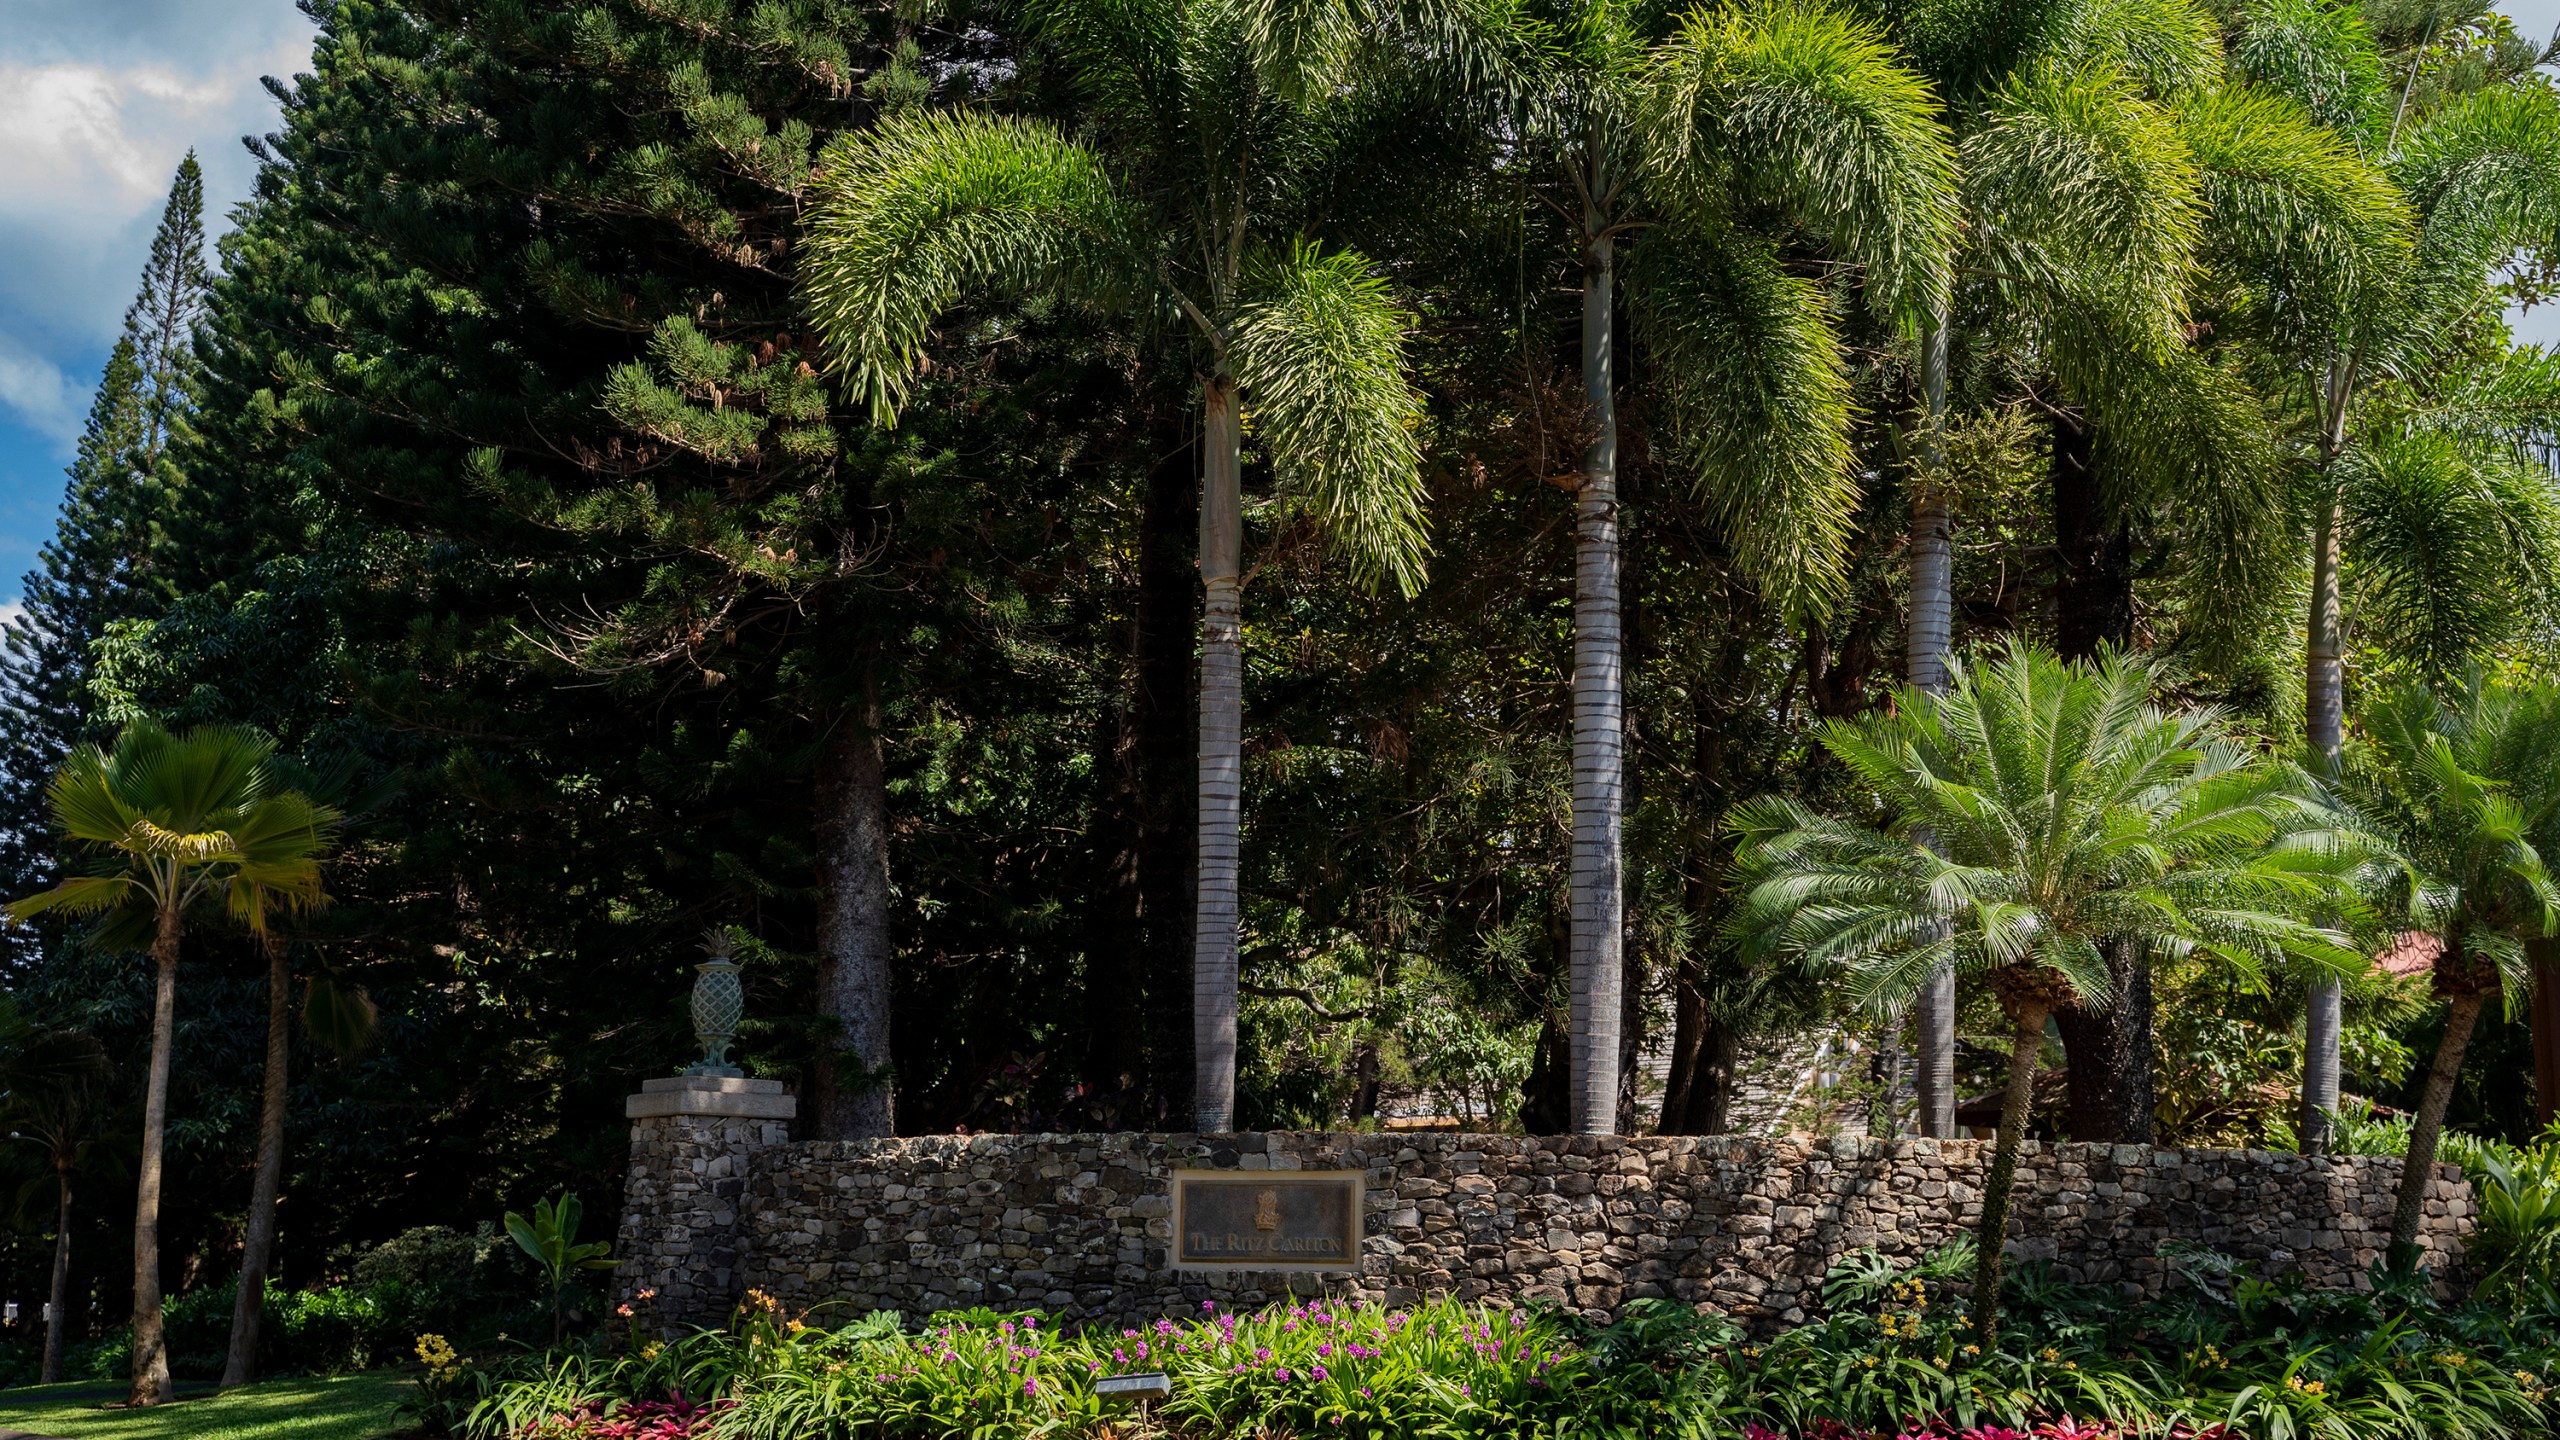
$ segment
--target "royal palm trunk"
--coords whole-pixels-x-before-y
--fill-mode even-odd
[[[1193,989],[1196,1127],[1205,1134],[1231,1130],[1236,1060],[1240,873],[1242,688],[1241,583],[1240,404],[1235,379],[1222,370],[1203,381],[1203,461],[1199,562],[1204,591],[1201,651],[1197,838],[1198,866]]]
[[[1926,328],[1920,343],[1921,379],[1925,413],[1921,436],[1922,474],[1910,500],[1911,596],[1906,639],[1906,677],[1912,685],[1933,695],[1945,691],[1952,616],[1952,517],[1942,486],[1949,369],[1949,331],[1942,321]],[[1956,1098],[1954,1072],[1956,991],[1952,966],[1943,966],[1926,978],[1917,997],[1918,1063],[1916,1086],[1921,1134],[1937,1138],[1954,1138]]]
[[[1595,435],[1584,459],[1577,501],[1573,691],[1573,830],[1571,856],[1571,1126],[1577,1133],[1613,1133],[1616,1129],[1623,1002],[1623,811],[1625,794],[1623,684],[1614,392],[1614,243],[1597,211],[1587,215],[1583,273],[1582,355],[1585,397]]]
[[[2311,596],[2306,631],[2306,744],[2324,779],[2336,778],[2343,744],[2343,609],[2340,568],[2344,514],[2336,460],[2344,449],[2347,406],[2354,375],[2354,364],[2343,358],[2331,362],[2324,391],[2321,480],[2324,488],[2315,519]],[[2312,980],[2306,1000],[2305,1057],[2300,1106],[2300,1143],[2304,1153],[2325,1153],[2331,1140],[2331,1118],[2339,1108],[2341,992],[2338,980],[2323,975]]]
[[[265,1065],[257,1158],[251,1205],[246,1227],[228,1357],[221,1383],[225,1389],[254,1381],[264,1295],[274,1249],[284,1147],[289,1078],[290,988],[289,947],[281,936],[271,934],[263,938],[269,966],[269,981]]]

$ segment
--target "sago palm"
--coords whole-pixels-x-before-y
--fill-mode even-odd
[[[1882,32],[1831,7],[1790,1],[1687,14],[1664,27],[1658,11],[1589,0],[1529,16],[1521,112],[1578,259],[1580,364],[1590,438],[1576,480],[1570,968],[1571,1127],[1589,1133],[1617,1128],[1623,992],[1625,751],[1616,356],[1622,291],[1657,372],[1674,472],[1694,486],[1740,566],[1793,619],[1818,614],[1841,593],[1857,485],[1847,450],[1850,415],[1843,336],[1824,287],[1789,267],[1779,243],[1791,237],[1859,270],[1867,304],[1889,320],[1926,312],[1944,289],[1952,226],[1952,164],[1929,88],[1898,64]],[[1640,234],[1622,270],[1619,246]]]
[[[2222,735],[2213,710],[2162,710],[2151,698],[2157,675],[2147,664],[2112,656],[2092,668],[2018,646],[1982,664],[1952,664],[1943,696],[1904,686],[1891,713],[1829,723],[1820,740],[1883,804],[1880,828],[1826,817],[1791,799],[1763,799],[1735,812],[1748,893],[1732,924],[1737,943],[1772,946],[1839,980],[1850,1003],[1873,1012],[1896,1008],[1940,972],[1978,974],[1996,996],[2012,1028],[2007,1091],[1983,1203],[1973,1304],[1981,1344],[1993,1344],[2010,1198],[2047,1019],[2067,1006],[2105,1004],[2111,977],[2102,946],[2116,942],[2221,958],[2247,976],[2288,955],[2332,966],[2354,961],[2342,937],[2301,918],[2348,901],[2357,852],[2339,843],[2296,772],[2262,762]]]
[[[137,1182],[131,1403],[149,1406],[170,1398],[158,1239],[177,974],[183,930],[190,916],[216,905],[233,886],[254,885],[275,896],[315,899],[321,887],[318,863],[335,813],[271,781],[272,742],[250,730],[210,725],[174,735],[153,721],[137,720],[126,727],[111,750],[85,745],[68,757],[47,790],[48,810],[62,837],[94,867],[6,907],[20,922],[45,913],[95,916],[109,932],[148,937],[154,980],[151,1041]]]
[[[2403,684],[2364,709],[2345,755],[2341,788],[2370,824],[2389,837],[2398,853],[2388,888],[2391,915],[2441,941],[2432,969],[2433,992],[2447,1005],[2447,1019],[2415,1114],[2392,1217],[2392,1261],[2400,1269],[2415,1266],[2417,1234],[2443,1124],[2472,1030],[2489,996],[2521,993],[2529,978],[2528,944],[2560,933],[2560,881],[2555,881],[2547,846],[2560,837],[2560,686],[2514,684],[2473,675],[2447,701],[2420,684]]]
[[[1287,507],[1321,522],[1360,579],[1416,591],[1428,552],[1419,469],[1424,402],[1408,378],[1403,346],[1412,320],[1362,254],[1313,240],[1328,163],[1414,60],[1444,78],[1498,49],[1462,7],[1393,1],[1302,10],[1264,1],[1032,0],[1025,8],[1047,53],[1089,106],[1083,131],[972,110],[902,113],[829,146],[820,165],[800,270],[804,296],[831,361],[886,424],[910,391],[933,327],[952,309],[1038,293],[1063,298],[1184,356],[1196,377],[1202,477],[1199,567],[1204,586],[1199,726],[1197,911],[1193,992],[1196,1125],[1209,1132],[1233,1124],[1242,781],[1243,436],[1247,410]]]

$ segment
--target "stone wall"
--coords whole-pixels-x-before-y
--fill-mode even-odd
[[[760,1287],[796,1310],[823,1304],[921,1313],[964,1306],[1038,1307],[1079,1319],[1121,1322],[1195,1310],[1205,1298],[1233,1308],[1313,1290],[1398,1304],[1429,1296],[1554,1300],[1599,1313],[1648,1295],[1706,1304],[1764,1329],[1804,1319],[1834,1258],[1864,1245],[1905,1257],[1938,1245],[1976,1223],[1988,1143],[1841,1139],[1807,1146],[1720,1138],[1645,1139],[1283,1133],[1214,1137],[1123,1135],[974,1136],[760,1146],[719,1155],[678,1154],[643,1121],[635,1129],[634,1183],[623,1233],[666,1237],[644,1254],[626,1248],[620,1288],[657,1287],[677,1314],[713,1320],[717,1293]],[[2397,1160],[2115,1146],[2029,1144],[2021,1165],[2011,1244],[2022,1256],[2052,1259],[2063,1276],[2157,1292],[2164,1280],[2160,1241],[2196,1240],[2272,1270],[2299,1267],[2316,1286],[2360,1285],[2387,1232]],[[1355,1167],[1366,1171],[1366,1236],[1358,1273],[1329,1275],[1170,1271],[1171,1170],[1224,1167],[1277,1170]],[[673,1242],[689,1223],[664,1207],[692,1203],[641,1185],[643,1151],[655,1172],[690,1166],[718,1194],[739,1178],[734,1211],[710,1210],[703,1256]],[[2452,1273],[2472,1210],[2468,1185],[2447,1165],[2431,1189],[2423,1238],[2439,1275]]]

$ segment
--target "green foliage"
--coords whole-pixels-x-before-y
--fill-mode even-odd
[[[582,1216],[582,1206],[576,1194],[564,1194],[535,1203],[530,1216],[509,1210],[504,1217],[504,1228],[517,1247],[540,1266],[550,1300],[554,1343],[558,1342],[564,1320],[562,1309],[564,1293],[578,1272],[613,1269],[610,1241],[578,1243],[576,1237]]]

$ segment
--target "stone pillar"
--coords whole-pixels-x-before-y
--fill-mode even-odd
[[[742,1211],[750,1168],[759,1153],[787,1143],[797,1101],[776,1081],[733,1077],[683,1076],[650,1079],[626,1103],[626,1114],[634,1121],[614,1287],[616,1302],[634,1306],[634,1323],[645,1330],[723,1321],[743,1290],[744,1251],[751,1237]]]

